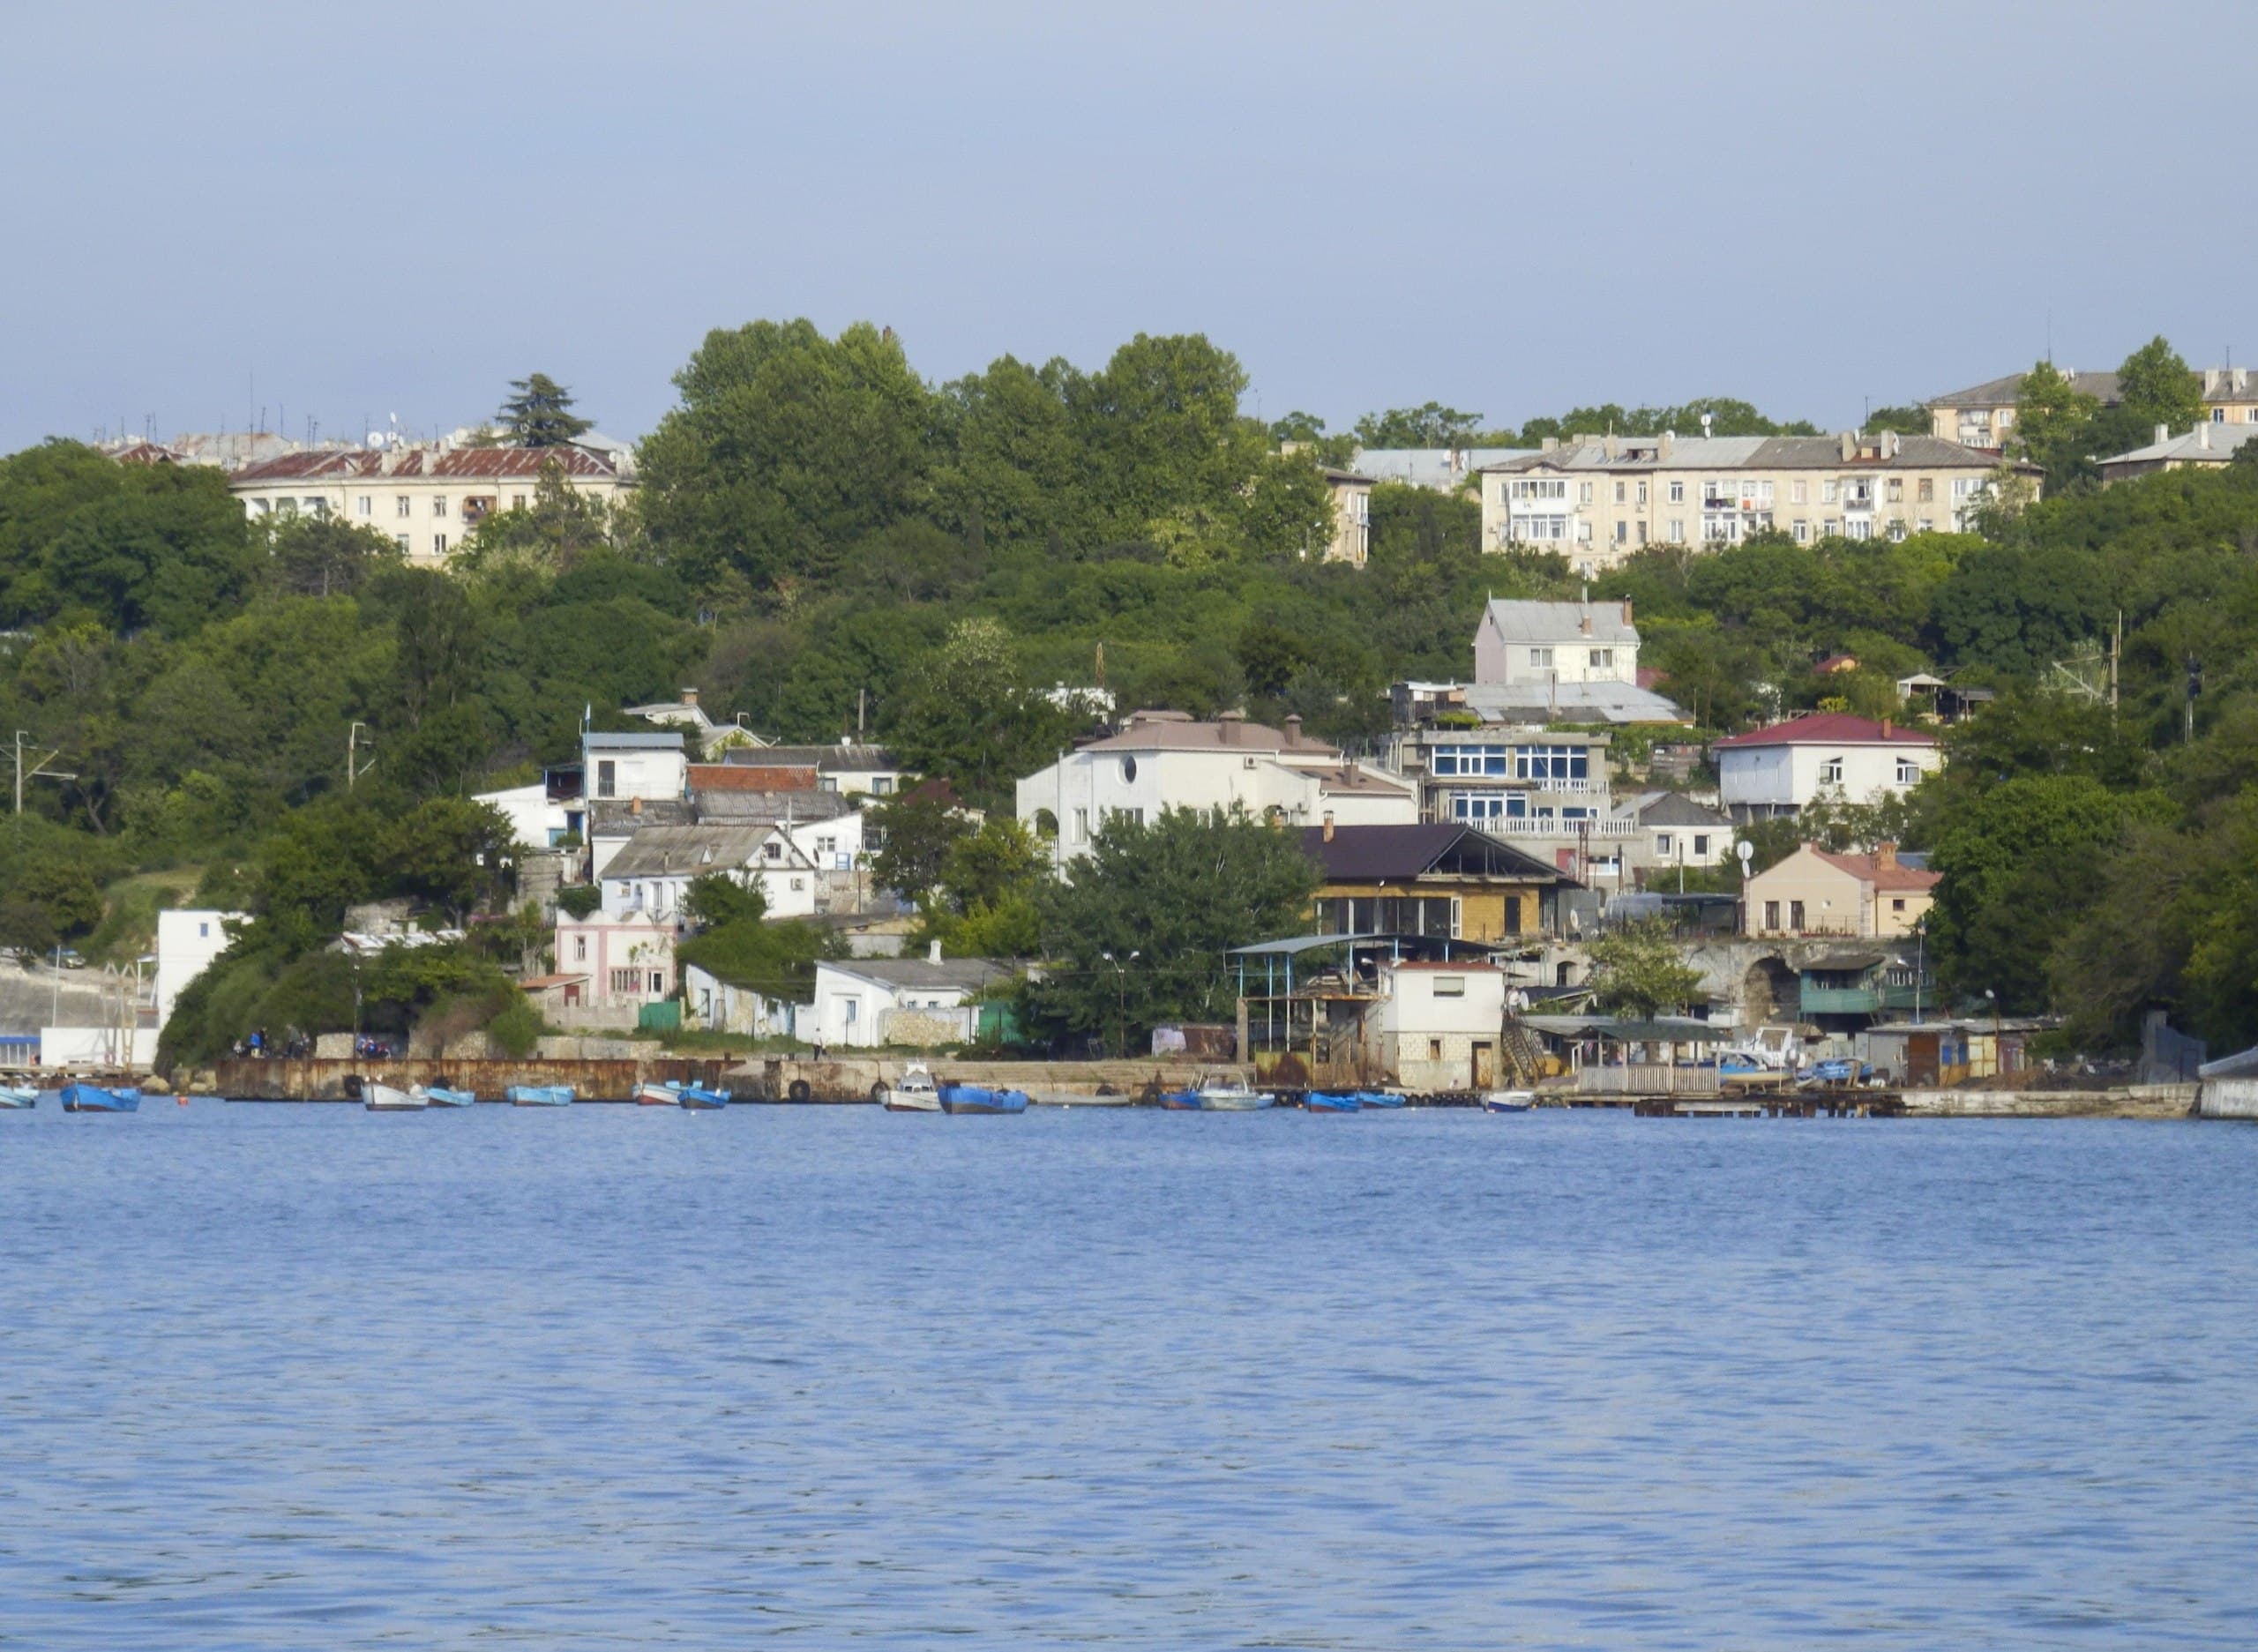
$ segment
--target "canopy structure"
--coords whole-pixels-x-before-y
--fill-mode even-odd
[[[1540,1032],[1562,1038],[1597,1037],[1604,1042],[1630,1043],[1722,1043],[1733,1042],[1736,1029],[1716,1023],[1681,1017],[1659,1017],[1648,1020],[1624,1020],[1608,1016],[1565,1014],[1532,1014],[1523,1017],[1523,1024]]]

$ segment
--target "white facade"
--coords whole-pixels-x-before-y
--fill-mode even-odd
[[[1719,773],[1719,800],[1726,812],[1738,821],[1794,814],[1826,793],[1855,804],[1870,804],[1906,793],[1941,766],[1941,751],[1932,740],[1859,738],[1856,735],[1792,738],[1741,746],[1719,744],[1714,752]]]
[[[970,1041],[976,1031],[976,993],[1004,971],[984,961],[871,960],[817,963],[812,1005],[798,1018],[801,1037],[835,1047],[874,1047],[891,1043],[924,1046]]]
[[[670,997],[674,987],[676,927],[673,920],[642,912],[615,916],[599,911],[580,921],[560,910],[556,926],[556,973],[587,977],[583,1001],[594,1005],[634,1005]]]
[[[1199,811],[1238,806],[1257,819],[1275,819],[1289,826],[1348,825],[1417,824],[1417,787],[1375,768],[1346,763],[1335,749],[1252,725],[1177,722],[1132,725],[1125,733],[1085,747],[1017,782],[1016,813],[1037,835],[1051,835],[1056,864],[1088,853],[1097,829],[1117,813],[1149,823],[1170,807]],[[1184,743],[1204,731],[1214,737],[1197,746]]]
[[[653,863],[651,855],[614,850],[598,875],[604,913],[615,919],[645,914],[679,923],[691,883],[698,877],[719,874],[760,891],[771,918],[805,917],[829,908],[828,895],[841,876],[849,877],[864,863],[864,819],[856,812],[823,820],[736,828],[653,826],[627,840],[622,849],[679,843],[683,851]]]
[[[678,799],[687,796],[688,764],[682,734],[619,734],[590,732],[583,736],[585,795],[589,800]]]
[[[1640,640],[1627,601],[1565,602],[1493,600],[1486,606],[1475,639],[1475,682],[1486,684],[1525,684],[1604,683],[1636,684]]]
[[[1507,987],[1504,971],[1488,964],[1407,962],[1381,967],[1382,998],[1374,1010],[1381,1060],[1400,1084],[1415,1090],[1460,1091],[1489,1088],[1498,1082]]]
[[[515,841],[521,848],[540,849],[557,847],[566,837],[583,833],[585,816],[579,800],[569,803],[551,799],[546,783],[538,781],[527,785],[475,795],[473,801],[493,807],[508,821]]]
[[[181,992],[227,948],[231,939],[228,926],[249,923],[248,915],[209,909],[164,910],[158,915],[153,991],[157,1027],[163,1028]]]

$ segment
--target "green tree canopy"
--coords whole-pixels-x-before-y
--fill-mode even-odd
[[[567,444],[593,428],[591,422],[571,413],[574,399],[567,389],[544,374],[537,372],[511,383],[511,393],[497,417],[514,445],[535,449]]]

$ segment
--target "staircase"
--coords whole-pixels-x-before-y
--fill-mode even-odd
[[[1542,1052],[1536,1040],[1518,1020],[1508,1020],[1505,1027],[1501,1046],[1506,1067],[1513,1088],[1532,1088],[1540,1079]]]

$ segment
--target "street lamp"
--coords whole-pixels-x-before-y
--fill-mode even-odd
[[[1118,961],[1110,951],[1102,951],[1101,958],[1113,968],[1117,976],[1117,1028],[1116,1055],[1125,1053],[1125,968],[1123,961]],[[1127,954],[1127,962],[1133,962],[1141,956],[1140,951],[1133,950]]]

